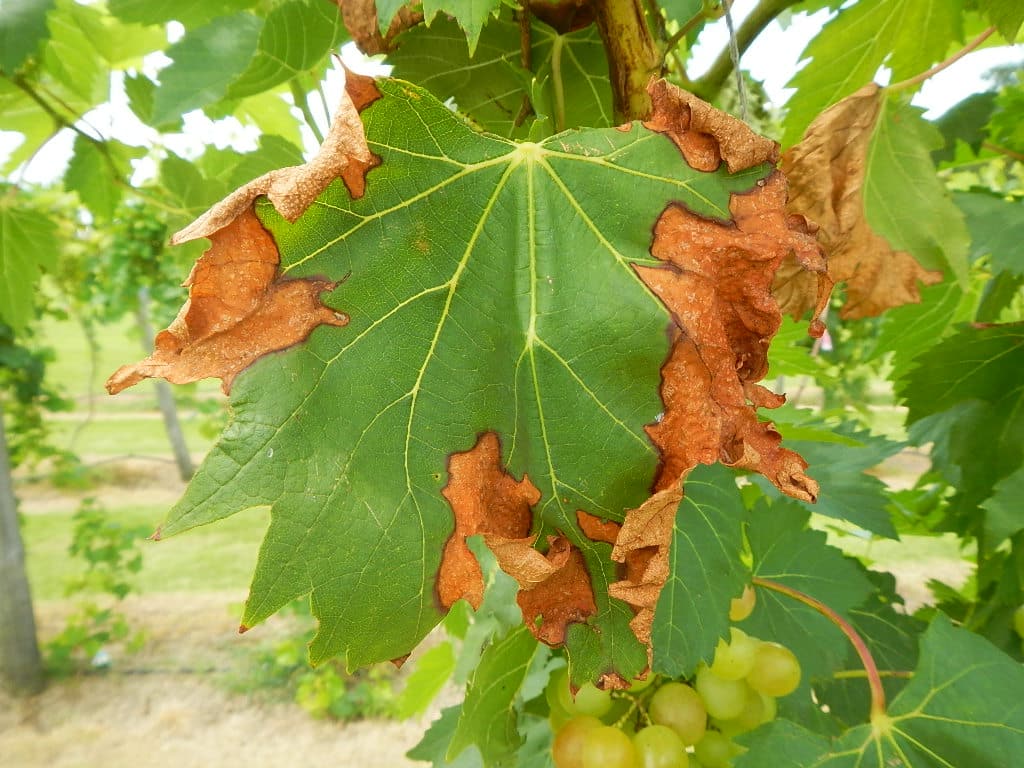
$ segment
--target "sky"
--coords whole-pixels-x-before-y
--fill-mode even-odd
[[[160,145],[186,158],[198,156],[210,138],[217,147],[231,146],[240,151],[251,151],[257,147],[258,129],[242,125],[233,118],[213,122],[198,110],[185,116],[183,133],[163,136],[139,121],[128,108],[119,73],[115,73],[111,86],[111,101],[85,115],[85,122],[100,135],[134,145]],[[792,92],[784,87],[799,67],[799,56],[805,45],[829,18],[829,12],[824,10],[813,14],[798,14],[787,19],[787,24],[773,22],[744,54],[740,62],[757,80],[762,80],[767,93],[774,103],[782,104]],[[928,81],[914,99],[914,103],[928,110],[925,117],[934,118],[968,95],[986,89],[984,73],[993,66],[1024,61],[1024,53],[1020,46],[983,49],[972,53]],[[12,174],[12,181],[45,184],[61,178],[70,156],[74,133],[64,129],[31,163]],[[706,26],[693,50],[691,77],[698,76],[709,67],[729,40],[725,18]],[[343,47],[342,56],[346,66],[357,71],[373,70],[374,65],[366,63],[353,44]],[[324,89],[331,104],[337,99],[343,82],[340,67],[328,72]],[[132,182],[141,183],[155,174],[156,162],[151,156],[137,162]],[[147,57],[143,69],[149,77],[158,77],[158,70],[171,62],[161,52]],[[18,134],[0,131],[0,158],[4,157],[21,141]],[[734,21],[737,26],[756,4],[758,0],[734,0]],[[328,119],[315,99],[310,106],[323,129]],[[184,31],[180,24],[173,23],[168,26],[169,42],[179,39]],[[316,143],[311,132],[303,126],[307,153],[315,151]]]

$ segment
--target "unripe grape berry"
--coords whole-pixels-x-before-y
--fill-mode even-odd
[[[582,747],[581,768],[638,768],[637,755],[630,737],[614,726],[602,726],[587,732],[587,737]]]
[[[694,754],[705,768],[729,768],[732,758],[736,752],[735,745],[724,735],[716,731],[708,731],[703,739],[696,745]]]
[[[794,654],[787,648],[775,643],[762,642],[758,648],[754,666],[746,679],[748,684],[756,690],[769,696],[777,697],[788,695],[798,687],[801,677],[800,665]]]
[[[556,768],[583,768],[582,758],[584,744],[589,740],[591,732],[605,726],[597,718],[590,716],[579,716],[571,719],[556,733],[552,746],[552,754]]]
[[[1013,625],[1016,632],[1020,637],[1024,638],[1024,605],[1022,605],[1016,609],[1013,618]]]
[[[648,706],[648,715],[653,723],[667,726],[674,730],[686,746],[696,744],[704,735],[707,723],[707,713],[703,701],[694,689],[684,683],[670,682],[661,686],[653,695]]]
[[[655,724],[640,731],[632,738],[638,759],[638,768],[687,768],[689,762],[685,747],[680,737],[669,727]]]
[[[743,681],[735,680],[725,680],[715,675],[711,669],[703,666],[698,669],[694,686],[703,701],[709,715],[720,720],[729,720],[740,714],[746,702],[747,694],[747,685]]]
[[[717,646],[713,662],[710,668],[715,675],[724,680],[740,680],[747,676],[753,666],[760,642],[733,626],[730,631],[731,635],[729,644],[721,639]]]

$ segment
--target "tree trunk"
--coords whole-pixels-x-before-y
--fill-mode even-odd
[[[44,686],[43,668],[37,641],[35,620],[25,566],[23,545],[18,523],[9,456],[3,422],[3,402],[0,398],[0,682],[17,695],[29,695],[39,692]]]
[[[178,416],[177,407],[170,385],[164,379],[156,379],[155,383],[159,409],[162,414],[166,433],[171,446],[180,475],[183,480],[189,480],[194,473],[194,467],[183,434]],[[149,314],[150,299],[148,289],[144,286],[139,288],[136,316],[138,326],[142,334],[145,354],[151,353],[154,347],[155,337]]]

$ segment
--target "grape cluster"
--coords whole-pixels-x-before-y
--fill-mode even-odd
[[[663,680],[652,675],[634,681],[628,691],[603,691],[588,683],[571,695],[567,670],[561,669],[552,676],[546,691],[554,733],[553,756],[556,768],[730,768],[733,758],[743,750],[731,739],[776,717],[776,698],[790,694],[798,687],[802,671],[796,658],[786,647],[754,638],[733,626],[729,641],[720,640],[711,665],[701,665],[689,681]],[[732,602],[730,618],[738,622],[753,610],[754,593],[751,589]]]

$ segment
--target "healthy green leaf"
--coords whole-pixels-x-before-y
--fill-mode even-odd
[[[959,3],[946,0],[862,0],[840,11],[805,48],[801,59],[812,59],[812,64],[805,66],[787,85],[797,90],[787,103],[783,145],[788,146],[798,141],[813,118],[828,107],[872,81],[880,67],[887,62],[892,69],[894,80],[901,80],[920,73],[945,56],[952,36],[956,38],[962,35]],[[935,31],[942,30],[942,34],[922,35],[922,25]]]
[[[346,37],[337,7],[322,0],[290,0],[275,7],[267,16],[260,33],[255,55],[248,67],[227,89],[227,98],[237,98],[260,93],[311,69],[318,63]]]
[[[454,647],[450,641],[444,641],[424,652],[414,663],[415,665],[396,703],[396,713],[399,718],[406,719],[422,714],[446,684],[454,671],[456,659]]]
[[[538,642],[525,626],[520,626],[485,650],[469,684],[456,729],[452,735],[447,754],[449,759],[455,758],[473,743],[477,746],[486,766],[497,768],[514,764],[514,754],[523,741],[517,730],[518,713],[514,705],[530,667],[540,648]]]
[[[259,147],[257,151],[243,155],[232,170],[227,183],[230,188],[236,188],[259,176],[272,170],[301,164],[304,160],[301,150],[294,144],[276,135],[262,135],[259,141]]]
[[[750,750],[735,760],[736,768],[763,768],[763,755],[772,755],[772,765],[781,768],[921,768],[934,766],[984,768],[1007,768],[1024,752],[1024,706],[1018,693],[1024,686],[1024,668],[975,634],[955,627],[941,614],[922,637],[920,662],[913,679],[889,707],[887,715],[847,731],[833,743],[793,723],[779,720],[741,739]]]
[[[121,196],[121,188],[116,185],[104,155],[97,145],[79,136],[75,140],[72,157],[65,175],[65,185],[68,190],[77,192],[82,203],[97,216],[107,219],[112,218]]]
[[[56,225],[44,214],[18,205],[17,197],[7,193],[0,196],[0,318],[16,330],[22,329],[32,317],[35,287],[40,277],[40,267],[55,268],[58,249]]]
[[[931,150],[942,146],[942,137],[935,128],[921,117],[922,111],[889,97],[882,101],[882,107],[868,151],[864,189],[864,208],[868,222],[875,231],[886,238],[895,249],[908,251],[925,269],[941,269],[954,276],[963,289],[967,281],[967,252],[969,237],[963,217],[939,178],[930,156]]]
[[[224,97],[230,84],[247,68],[256,51],[263,20],[252,14],[244,12],[218,18],[204,26],[189,30],[184,38],[169,48],[166,53],[174,62],[159,73],[160,86],[156,92],[153,105],[152,124],[159,126],[177,119],[182,114],[215,102]]]
[[[483,768],[484,764],[477,748],[470,746],[452,761],[447,760],[448,747],[458,725],[463,704],[444,708],[439,716],[430,726],[419,743],[406,754],[410,759],[432,763],[433,768]]]
[[[659,598],[652,628],[653,672],[674,677],[691,675],[700,661],[710,662],[719,638],[728,637],[730,600],[739,596],[751,575],[741,561],[743,546],[742,523],[745,516],[745,509],[732,472],[720,466],[707,467],[699,466],[688,476],[684,495],[675,520],[669,557],[670,572]]]
[[[682,25],[694,18],[697,14],[701,12],[704,4],[702,0],[668,0],[660,5],[665,12],[668,19],[673,20]]]
[[[969,256],[972,261],[987,255],[991,257],[991,264],[994,272],[1007,272],[1019,276],[1024,275],[1024,253],[1020,247],[1024,239],[1024,200],[1010,200],[982,189],[969,192],[959,192],[954,195],[954,202],[964,212],[971,239],[971,244]]]
[[[47,13],[55,7],[55,0],[5,0],[0,15],[0,70],[8,74],[14,74],[27,58],[38,52],[40,41],[48,35],[46,20]]]
[[[955,322],[967,319],[964,305],[973,303],[970,297],[965,295],[955,282],[948,281],[921,289],[921,301],[917,304],[908,304],[888,310],[883,317],[872,358],[892,353],[893,378],[899,378],[909,370],[915,357],[944,337]]]
[[[474,55],[482,31],[485,25],[497,15],[502,5],[501,0],[423,0],[423,11],[426,24],[429,26],[439,13],[452,17],[465,32],[470,58]]]
[[[1016,42],[1016,37],[1024,21],[1024,6],[1014,0],[979,0],[979,8],[998,29],[1001,35],[1011,44]]]
[[[452,511],[442,494],[450,454],[471,449],[480,434],[492,429],[500,438],[504,465],[515,478],[527,474],[543,497],[535,509],[542,532],[562,531],[585,557],[598,609],[588,623],[570,624],[567,645],[580,676],[619,669],[627,679],[643,669],[646,653],[629,628],[630,607],[607,596],[608,583],[617,579],[607,545],[584,537],[575,522],[578,509],[615,521],[647,498],[659,457],[643,428],[664,408],[658,393],[661,366],[668,349],[666,309],[638,279],[633,264],[661,264],[649,254],[653,225],[671,199],[708,218],[728,217],[729,192],[749,189],[766,171],[699,173],[685,164],[671,139],[641,126],[564,133],[541,144],[520,144],[475,133],[425,91],[399,81],[383,81],[383,96],[361,113],[371,149],[383,162],[368,175],[367,195],[352,201],[341,184],[333,186],[292,226],[265,203],[256,208],[278,243],[284,278],[324,275],[345,282],[325,300],[352,319],[344,330],[320,328],[304,344],[260,360],[233,384],[234,419],[162,530],[168,535],[261,504],[275,508],[242,622],[251,627],[294,597],[309,592],[321,626],[310,650],[314,660],[344,653],[349,667],[405,655],[440,618],[433,585],[444,543],[452,529]]]
[[[612,125],[611,93],[604,50],[594,25],[562,36],[544,23],[536,22],[531,27],[531,57],[535,67],[536,77],[521,68],[520,33],[518,23],[502,17],[489,23],[482,33],[475,55],[469,56],[465,36],[453,22],[438,18],[428,27],[414,27],[400,36],[398,49],[388,56],[396,76],[416,82],[442,100],[452,98],[460,111],[485,130],[509,137],[525,138],[531,134],[533,117],[523,107],[528,98],[535,112],[544,119],[544,135],[551,132],[550,116],[556,114],[560,102],[566,125],[604,127]]]
[[[83,114],[93,107],[107,100],[109,93],[109,71],[85,30],[80,19],[92,16],[91,23],[101,24],[101,13],[93,8],[79,5],[71,0],[58,0],[56,9],[47,16],[50,38],[44,50],[44,60],[47,71],[66,88],[73,98],[67,107]]]
[[[986,529],[988,533],[990,545],[997,545],[1024,528],[1024,517],[1021,513],[1021,499],[1024,499],[1024,468],[1019,468],[994,486],[992,495],[981,506],[986,512]]]
[[[52,118],[48,115],[22,90],[5,78],[0,78],[0,114],[3,114],[3,127],[5,131],[14,131],[20,133],[24,138],[21,144],[15,148],[0,168],[0,173],[7,173],[28,159],[57,132],[57,127]]]
[[[974,152],[978,152],[987,136],[986,126],[995,107],[997,93],[991,92],[975,93],[959,102],[948,110],[933,123],[942,134],[946,142],[943,147],[932,152],[932,158],[937,163],[952,161],[955,157],[957,141],[961,141],[969,145]]]

